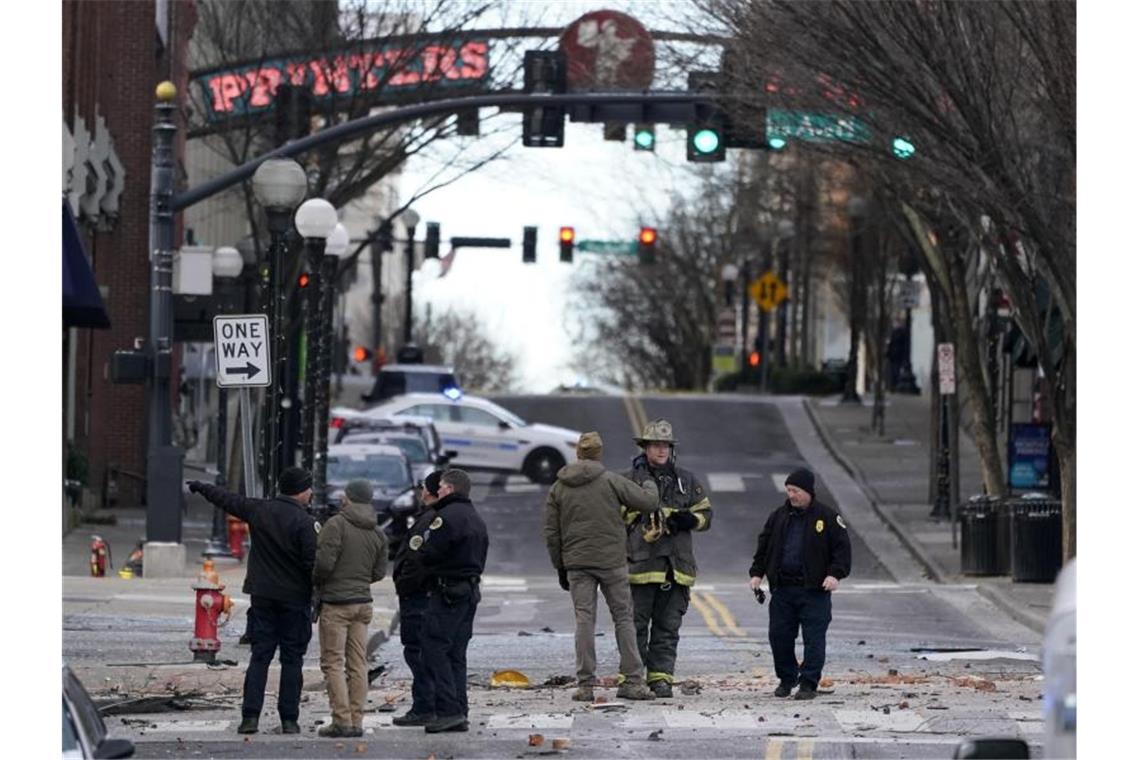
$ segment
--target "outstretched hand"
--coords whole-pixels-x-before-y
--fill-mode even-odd
[[[187,482],[188,490],[192,493],[200,493],[204,484],[200,481],[196,480],[191,480]]]

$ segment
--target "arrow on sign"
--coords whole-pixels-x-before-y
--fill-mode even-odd
[[[260,368],[253,364],[254,363],[247,363],[246,367],[228,367],[224,370],[226,375],[236,375],[245,374],[247,379],[249,379],[260,372]]]

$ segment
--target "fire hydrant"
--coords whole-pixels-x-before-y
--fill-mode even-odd
[[[196,592],[194,638],[190,639],[189,648],[194,654],[194,661],[211,663],[215,662],[216,653],[220,650],[221,643],[218,637],[218,628],[226,624],[229,620],[232,608],[232,601],[230,597],[221,593],[225,586],[220,581],[212,560],[206,559],[203,564],[202,570],[192,587]]]
[[[90,549],[91,553],[90,560],[90,572],[92,577],[105,577],[108,568],[111,564],[109,544],[101,537],[97,535],[92,535]]]
[[[248,526],[244,521],[232,516],[227,516],[227,535],[231,554],[240,561],[244,559],[245,551],[245,541],[248,534]]]

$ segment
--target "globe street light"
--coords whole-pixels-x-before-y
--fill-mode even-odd
[[[265,493],[271,493],[283,464],[282,431],[284,427],[285,410],[281,403],[286,360],[287,344],[284,326],[285,301],[286,295],[282,282],[286,249],[285,237],[289,232],[292,213],[304,198],[308,188],[305,172],[296,160],[283,158],[274,158],[266,161],[258,167],[252,178],[254,194],[266,213],[270,235],[270,248],[268,256],[268,287],[264,292],[262,304],[270,322],[270,331],[273,348],[271,354],[273,366],[272,383],[266,392],[264,420],[268,426],[263,450],[265,459]]]
[[[327,240],[321,263],[320,282],[320,340],[318,352],[318,371],[315,401],[315,435],[316,439],[313,476],[314,490],[313,507],[318,510],[326,508],[327,494],[327,461],[330,383],[333,336],[332,324],[336,274],[340,260],[348,255],[349,235],[344,225],[338,223]]]
[[[407,231],[405,298],[404,345],[412,344],[412,274],[414,267],[415,228],[420,220],[419,214],[409,207],[399,216]]]
[[[304,401],[301,409],[302,419],[302,465],[307,469],[312,470],[314,450],[313,423],[316,390],[317,361],[316,350],[320,336],[319,313],[319,292],[321,263],[328,237],[332,234],[338,222],[335,208],[324,199],[315,198],[304,202],[294,216],[295,227],[304,240],[310,276],[305,332],[305,384]]]

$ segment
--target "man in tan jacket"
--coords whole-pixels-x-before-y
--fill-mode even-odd
[[[387,560],[386,541],[377,529],[376,513],[372,504],[373,488],[367,480],[353,480],[346,485],[344,503],[339,512],[325,523],[318,536],[313,582],[317,589],[320,602],[319,630],[321,654],[321,669],[325,677],[332,716],[331,724],[318,730],[319,736],[334,738],[363,736],[362,714],[368,688],[366,655],[367,629],[372,617],[372,600],[370,585],[385,576]]]
[[[642,661],[638,652],[627,566],[626,531],[621,514],[622,506],[645,512],[653,512],[659,507],[657,487],[650,479],[640,486],[623,477],[606,470],[600,462],[603,448],[601,436],[594,431],[582,434],[577,445],[577,461],[560,469],[546,500],[544,537],[562,588],[570,591],[576,618],[575,642],[578,688],[572,699],[579,701],[592,701],[596,670],[595,631],[597,591],[600,586],[613,619],[620,657],[620,671],[624,680],[616,693],[620,699],[653,699],[654,695],[645,684]]]

